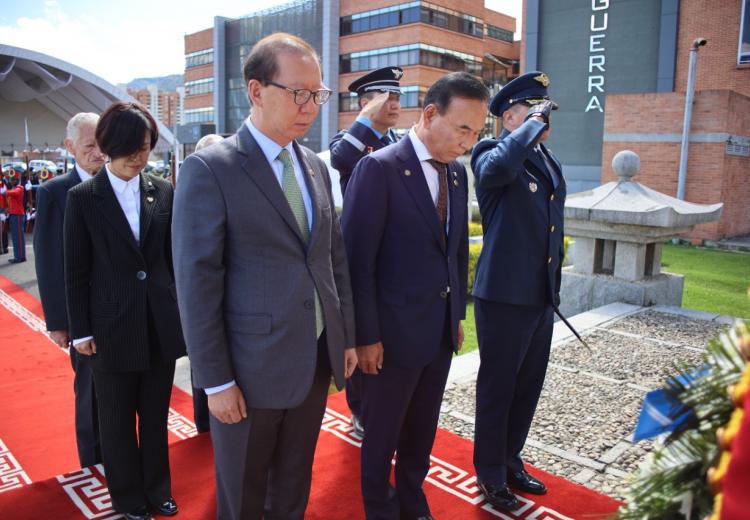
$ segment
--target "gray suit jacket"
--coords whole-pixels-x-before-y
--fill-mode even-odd
[[[317,286],[324,312],[330,362],[337,386],[343,386],[344,347],[354,345],[354,317],[349,275],[339,222],[333,202],[330,179],[325,164],[310,150],[294,144],[300,164],[304,165],[306,181],[313,205],[313,225],[309,244],[305,243],[281,188],[261,150],[244,124],[236,135],[187,157],[181,168],[175,196],[173,220],[173,251],[179,308],[196,387],[203,388],[217,386],[236,379],[250,408],[275,409],[296,407],[306,398],[312,384],[317,356],[314,291]]]

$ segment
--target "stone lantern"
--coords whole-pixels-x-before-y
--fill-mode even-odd
[[[576,240],[571,248],[572,266],[563,270],[561,289],[561,309],[569,314],[575,314],[614,302],[621,302],[644,306],[660,304],[681,307],[683,287],[683,276],[661,272],[662,243],[677,235],[688,232],[697,224],[719,220],[723,203],[707,205],[690,203],[662,194],[632,180],[641,167],[637,153],[627,150],[615,154],[612,165],[619,181],[608,183],[589,191],[568,195],[565,207],[565,232]]]

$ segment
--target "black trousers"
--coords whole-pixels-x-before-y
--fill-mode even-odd
[[[163,362],[156,356],[149,371],[113,372],[93,371],[98,403],[102,453],[107,482],[114,509],[119,512],[132,512],[149,505],[159,505],[171,497],[171,484],[169,464],[167,419],[175,368],[175,361]]]
[[[377,375],[363,374],[363,417],[365,432],[361,453],[361,480],[365,511],[367,520],[398,520],[430,515],[430,511],[422,489],[423,482],[429,469],[429,458],[435,437],[443,395],[453,354],[447,317],[441,347],[435,359],[424,367],[404,367],[388,363],[386,352],[383,368]],[[391,461],[396,451],[397,455],[395,470],[396,490],[390,486]]]
[[[223,424],[211,415],[210,426],[216,464],[217,504],[219,520],[303,520],[310,492],[314,453],[326,404],[331,372],[326,336],[324,331],[318,342],[317,362],[313,382],[306,399],[297,407],[288,409],[248,409],[248,418],[236,424]]]
[[[348,406],[352,414],[361,418],[362,414],[362,386],[363,372],[357,367],[349,379],[346,380],[345,385],[345,393]]]
[[[474,463],[478,478],[489,484],[505,484],[508,470],[518,471],[524,468],[520,453],[526,440],[542,388],[549,358],[553,325],[553,310],[551,305],[532,307],[505,304],[477,298],[475,302],[475,314],[480,356],[480,366],[477,379]]]
[[[81,467],[91,466],[102,462],[98,416],[97,403],[90,357],[78,354],[76,350],[71,347],[70,352],[71,363],[75,373],[74,380],[75,408],[75,424],[77,448]]]

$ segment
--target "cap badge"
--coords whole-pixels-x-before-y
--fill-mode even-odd
[[[549,77],[545,74],[543,73],[533,78],[535,80],[542,84],[546,89],[549,86],[550,82]]]
[[[395,79],[399,81],[403,74],[403,71],[398,69],[391,69],[391,73],[392,72]]]

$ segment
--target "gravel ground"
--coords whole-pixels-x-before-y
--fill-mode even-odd
[[[668,345],[643,338],[632,337],[601,330],[597,330],[586,335],[586,340],[593,350],[592,354],[576,341],[571,341],[553,348],[551,356],[551,363],[584,371],[596,373],[621,381],[651,388],[659,388],[667,376],[702,364],[702,352],[692,348]]]
[[[622,501],[627,484],[628,474],[634,473],[653,447],[652,440],[633,445],[630,440],[640,412],[644,390],[631,385],[649,388],[659,388],[667,375],[700,364],[705,343],[727,327],[711,322],[687,318],[682,316],[646,310],[587,333],[586,339],[593,349],[593,354],[572,342],[554,346],[545,383],[523,456],[527,462],[548,472],[580,483]],[[475,382],[472,380],[454,385],[446,390],[439,425],[469,439],[474,438]],[[634,339],[627,334],[641,336]]]

